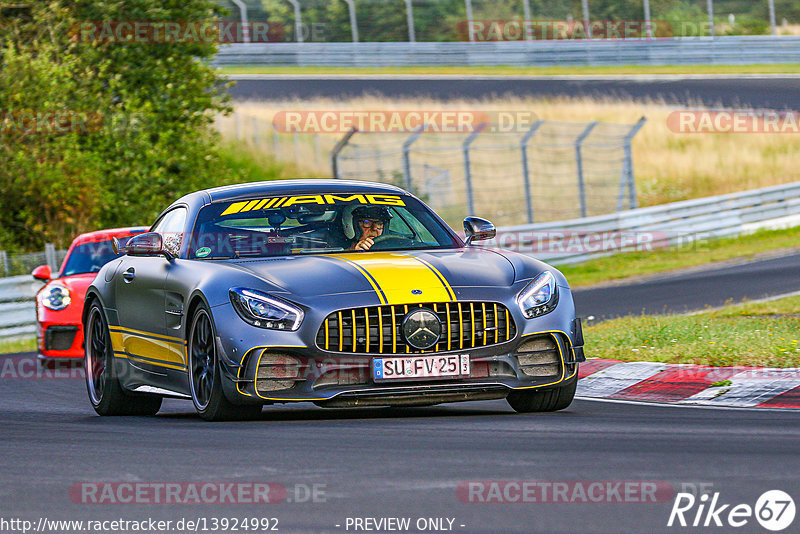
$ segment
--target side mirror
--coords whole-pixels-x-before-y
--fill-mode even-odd
[[[121,252],[131,256],[156,256],[160,255],[164,256],[167,260],[171,261],[175,258],[171,253],[164,248],[161,234],[154,232],[149,232],[131,237],[124,248],[119,248],[118,242],[114,244],[114,248]]]
[[[52,273],[49,265],[42,265],[32,270],[32,275],[35,279],[44,281],[45,282],[52,280]]]
[[[466,242],[467,246],[471,245],[472,241],[477,241],[491,239],[496,236],[496,229],[493,223],[485,219],[471,216],[465,218],[463,222],[466,238]]]

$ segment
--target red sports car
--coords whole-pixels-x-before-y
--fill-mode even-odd
[[[47,282],[36,295],[37,317],[38,327],[37,332],[39,356],[42,361],[52,361],[68,359],[82,359],[84,355],[82,322],[81,318],[86,290],[102,266],[117,257],[112,248],[112,238],[116,237],[123,244],[129,237],[148,231],[147,227],[136,227],[105,230],[82,234],[73,241],[59,272],[54,277],[48,265],[38,266],[32,273],[33,277]]]

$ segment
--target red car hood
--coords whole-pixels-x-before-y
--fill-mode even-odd
[[[65,286],[69,289],[73,303],[77,300],[83,301],[87,290],[89,286],[95,278],[97,273],[83,273],[55,279],[47,284],[58,283]]]

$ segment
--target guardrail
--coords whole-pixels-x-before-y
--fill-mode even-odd
[[[256,65],[393,66],[437,65],[532,66],[721,64],[800,63],[800,36],[724,36],[720,37],[690,37],[644,40],[620,39],[546,41],[472,42],[424,42],[408,43],[370,42],[348,43],[239,43],[222,46],[212,63],[217,66]]]
[[[707,239],[744,234],[764,228],[777,228],[800,225],[800,181],[788,184],[741,192],[630,210],[606,215],[562,221],[501,227],[495,240],[485,242],[485,246],[516,250],[556,264],[576,263],[599,257],[632,250],[646,251],[670,247],[684,247]]]
[[[645,250],[684,244],[702,239],[738,235],[761,229],[800,225],[800,182],[761,189],[630,210],[613,214],[565,221],[501,227],[495,240],[480,242],[482,246],[510,249],[529,254],[539,259],[557,264],[575,263],[644,246]],[[0,279],[0,340],[29,336],[35,333],[35,306],[33,298],[41,284],[28,275]],[[599,244],[598,250],[586,250]]]
[[[0,339],[11,339],[25,337],[29,337],[36,332],[36,315],[34,298],[42,283],[33,279],[30,275],[25,275],[5,278],[0,278]]]

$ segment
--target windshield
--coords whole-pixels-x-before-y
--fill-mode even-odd
[[[209,259],[223,259],[329,253],[348,251],[389,251],[440,248],[455,248],[461,246],[448,229],[423,205],[411,197],[396,195],[335,194],[320,194],[289,197],[263,197],[249,200],[211,204],[200,210],[193,234],[188,258]]]
[[[66,259],[65,263],[60,276],[67,276],[86,273],[97,273],[103,265],[108,262],[119,256],[113,252],[111,239],[102,241],[84,243],[75,247]],[[118,239],[122,247],[129,238],[125,237]]]

